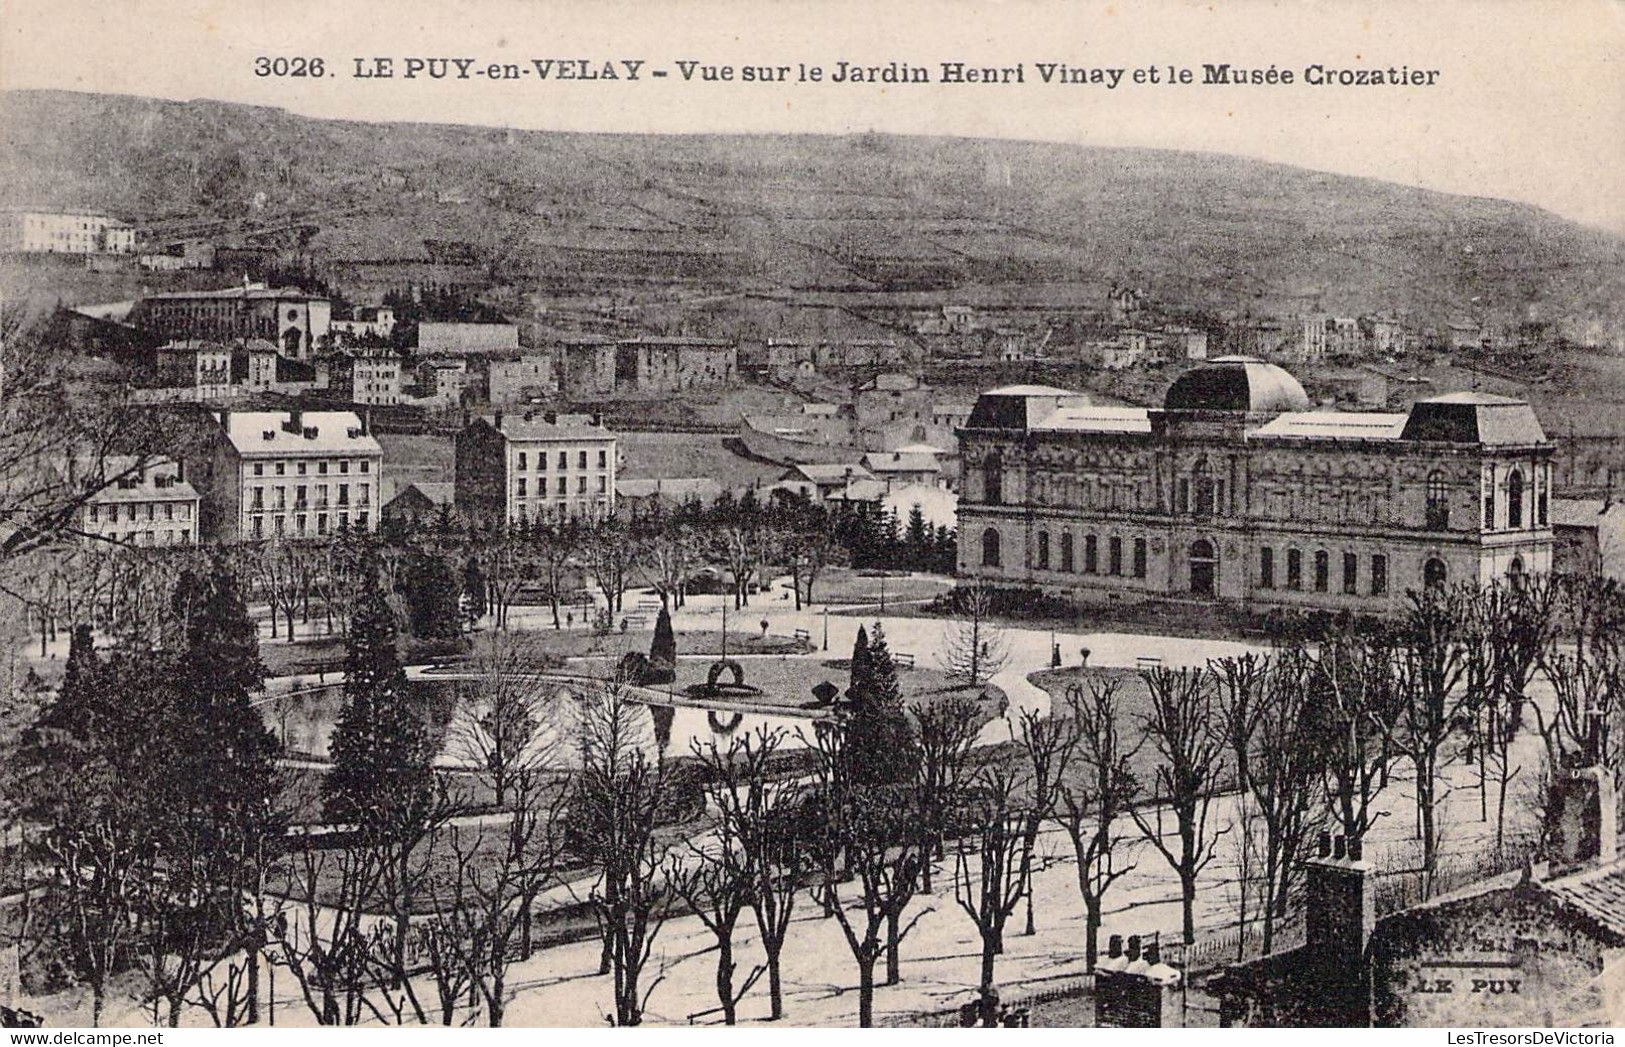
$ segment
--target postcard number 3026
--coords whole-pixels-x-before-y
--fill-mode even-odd
[[[317,57],[277,57],[257,56],[254,60],[254,74],[260,77],[274,76],[281,77],[322,77],[326,75],[324,59]]]

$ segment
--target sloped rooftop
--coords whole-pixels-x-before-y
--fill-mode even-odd
[[[1399,439],[1409,415],[1393,413],[1324,412],[1289,412],[1249,431],[1248,438],[1283,439],[1395,440]]]

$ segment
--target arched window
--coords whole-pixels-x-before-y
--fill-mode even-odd
[[[1430,588],[1440,588],[1445,585],[1447,578],[1447,571],[1444,562],[1437,558],[1431,558],[1424,564],[1423,575],[1424,586]]]
[[[1075,571],[1074,542],[1073,535],[1069,532],[1063,532],[1060,542],[1060,569],[1064,572],[1071,572]]]
[[[1084,572],[1090,574],[1098,574],[1098,539],[1096,535],[1090,534],[1085,537]]]
[[[999,532],[994,528],[987,528],[982,535],[982,566],[995,567],[1001,566],[1001,549]]]
[[[1325,550],[1317,550],[1314,557],[1314,587],[1316,592],[1326,592],[1329,587],[1329,553]]]
[[[1515,590],[1522,589],[1526,579],[1524,563],[1521,557],[1515,556],[1509,565],[1507,573],[1510,586]]]
[[[1449,526],[1448,488],[1445,475],[1442,471],[1436,470],[1429,474],[1426,483],[1426,511],[1425,522],[1427,530],[1440,531],[1447,530]]]
[[[1047,531],[1039,531],[1037,538],[1037,568],[1043,570],[1048,570],[1050,565],[1050,537]]]
[[[998,505],[1003,503],[1002,490],[1002,462],[997,455],[992,455],[986,461],[984,467],[984,499],[987,504]]]
[[[1507,483],[1508,508],[1507,512],[1508,528],[1517,529],[1523,527],[1524,511],[1524,494],[1525,484],[1521,470],[1514,469],[1509,475]]]

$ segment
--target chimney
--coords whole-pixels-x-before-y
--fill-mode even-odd
[[[493,426],[499,431],[503,429],[504,415],[502,411],[495,411],[493,419]]]
[[[370,407],[366,407],[362,412],[361,417],[361,436],[368,436],[371,432]]]
[[[1617,859],[1618,812],[1616,794],[1612,774],[1607,768],[1593,766],[1570,771],[1556,778],[1552,785],[1553,801],[1549,810],[1546,829],[1550,850],[1547,856],[1553,872],[1586,864],[1610,864]]]
[[[1321,833],[1316,856],[1305,863],[1306,943],[1302,954],[1318,968],[1314,976],[1320,989],[1320,1005],[1329,1024],[1362,1027],[1371,1025],[1371,1005],[1368,950],[1375,925],[1374,872],[1364,859],[1361,840]]]
[[[302,409],[298,408],[294,408],[289,411],[289,415],[288,419],[284,425],[284,430],[294,435],[299,435],[303,432],[302,417]]]

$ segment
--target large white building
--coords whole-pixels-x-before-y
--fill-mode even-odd
[[[180,463],[165,457],[109,456],[99,460],[75,462],[74,482],[100,485],[81,509],[78,527],[81,534],[94,539],[143,546],[165,546],[195,544],[198,538],[199,494],[186,480]]]
[[[617,460],[616,435],[586,416],[516,416],[499,413],[474,420],[456,436],[455,501],[457,508],[475,520],[500,520],[512,524],[522,520],[553,521],[575,517],[598,518],[615,512]]]
[[[1226,356],[1179,377],[1158,409],[1091,406],[1086,396],[1044,386],[1015,386],[983,393],[959,438],[965,479],[958,509],[959,567],[965,576],[1077,600],[1220,599],[1250,606],[1381,613],[1423,585],[1491,580],[1551,570],[1553,550],[1551,519],[1552,446],[1527,402],[1483,394],[1457,393],[1418,402],[1405,414],[1312,412],[1302,386],[1282,368],[1250,358]]]
[[[226,541],[317,538],[345,530],[369,532],[377,530],[382,480],[382,448],[361,417],[350,411],[219,411],[211,449],[187,472],[202,494],[205,536]]]
[[[0,251],[34,253],[90,254],[111,253],[125,254],[133,252],[135,245],[135,229],[128,224],[100,213],[15,209],[0,209]]]
[[[172,339],[199,338],[236,342],[251,339],[263,339],[273,342],[283,356],[297,360],[310,360],[317,346],[327,343],[331,332],[331,300],[293,288],[273,288],[250,284],[239,287],[208,291],[187,291],[150,295],[140,301],[130,314],[130,323]]]

